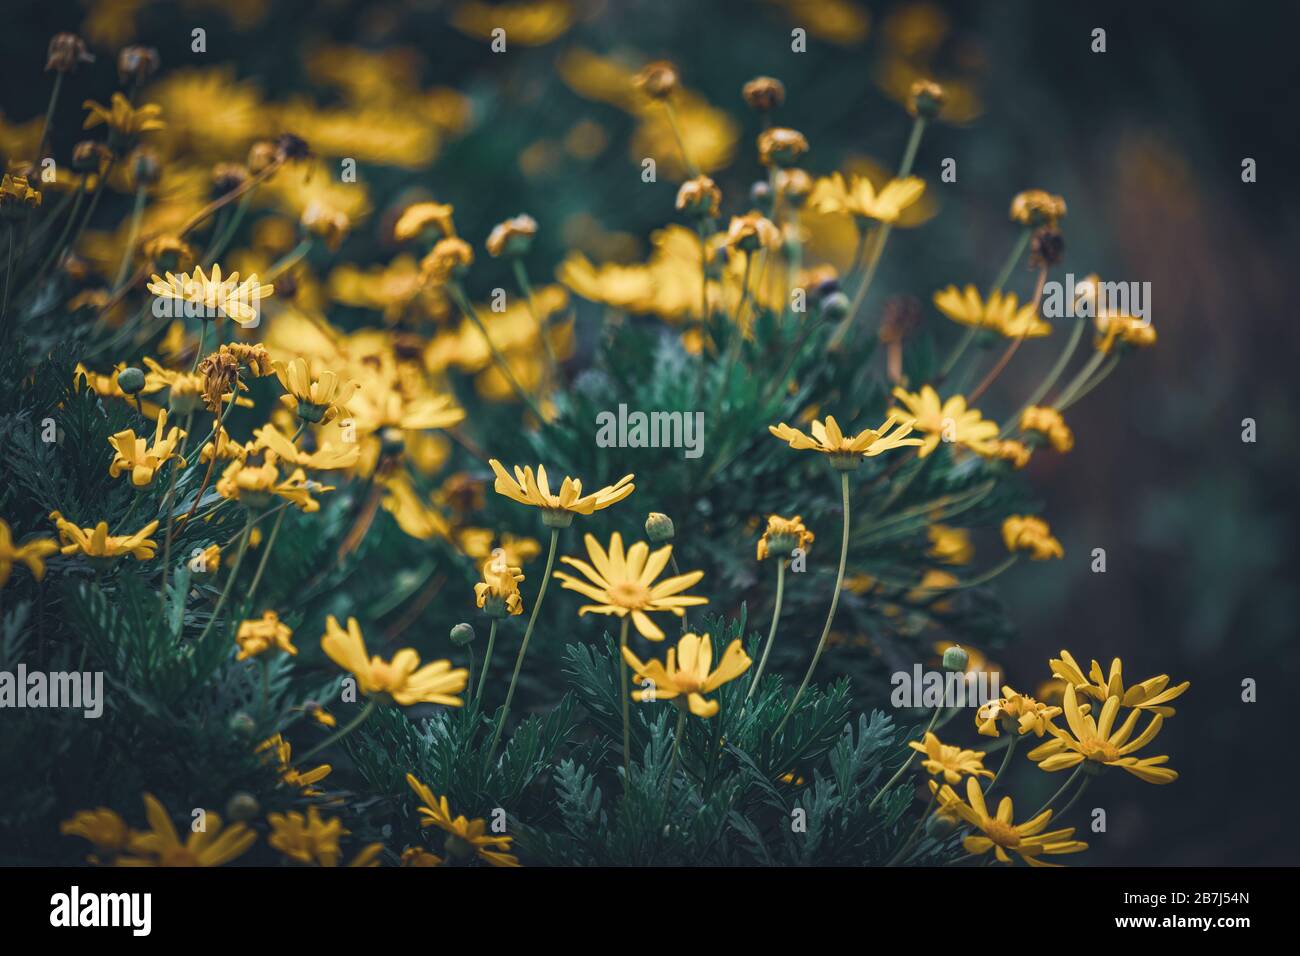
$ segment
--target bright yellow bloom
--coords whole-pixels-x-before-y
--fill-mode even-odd
[[[862,456],[873,457],[898,447],[922,445],[922,439],[906,437],[912,432],[914,425],[910,418],[891,413],[879,429],[866,429],[856,434],[844,434],[833,416],[828,415],[824,421],[814,420],[810,425],[811,436],[782,422],[776,426],[769,426],[769,432],[796,450],[810,450],[829,455],[836,466],[856,467]],[[891,432],[896,423],[898,428]]]
[[[1029,866],[1059,866],[1039,859],[1042,855],[1058,855],[1079,852],[1087,849],[1086,843],[1072,839],[1074,827],[1044,832],[1054,812],[1048,809],[1029,821],[1018,825],[1014,824],[1013,801],[1005,795],[999,803],[996,816],[990,816],[978,781],[972,776],[967,782],[967,796],[969,804],[961,800],[947,785],[940,790],[939,798],[942,809],[981,831],[983,836],[967,836],[962,843],[968,853],[979,855],[993,850],[999,862],[1010,864],[1012,860],[1007,851],[1016,852]]]
[[[390,699],[403,706],[419,703],[438,703],[450,706],[461,706],[463,702],[456,694],[465,688],[469,672],[463,668],[453,668],[449,660],[430,662],[421,668],[418,653],[410,648],[400,649],[388,663],[378,656],[368,657],[360,627],[355,618],[349,618],[346,632],[331,614],[327,619],[327,630],[321,641],[322,648],[328,657],[357,678],[359,688],[364,694]]]
[[[261,619],[243,620],[238,628],[235,640],[240,649],[236,659],[242,660],[259,655],[272,648],[277,648],[291,655],[297,655],[297,649],[291,642],[292,630],[280,621],[277,613],[272,610],[266,610]]]
[[[666,664],[661,664],[658,660],[640,661],[627,646],[623,648],[624,659],[634,672],[636,684],[649,685],[649,689],[631,692],[635,701],[673,700],[675,706],[688,708],[691,713],[702,718],[710,718],[719,711],[717,700],[707,700],[702,695],[713,691],[744,673],[752,664],[739,639],[733,641],[726,649],[716,669],[712,669],[713,653],[709,635],[688,633],[681,636],[676,647],[668,649]]]
[[[54,511],[50,516],[57,526],[63,545],[61,550],[64,555],[83,554],[94,563],[103,564],[110,563],[118,557],[129,554],[138,560],[150,560],[156,555],[157,543],[150,537],[160,524],[156,519],[134,534],[119,536],[109,535],[107,522],[101,521],[93,528],[83,528],[63,518],[60,512]]]
[[[90,129],[102,124],[123,140],[129,140],[142,133],[165,129],[166,125],[161,119],[162,107],[157,104],[146,104],[134,109],[127,97],[120,92],[113,92],[109,108],[91,100],[86,100],[82,106],[89,111],[83,123],[83,129]]]
[[[1001,729],[1014,730],[1021,736],[1031,732],[1041,738],[1049,728],[1051,720],[1061,714],[1061,708],[1049,705],[1014,691],[1009,685],[1003,685],[1004,696],[981,706],[977,711],[976,722],[979,734],[998,738]]]
[[[31,539],[20,545],[14,546],[11,528],[4,520],[0,518],[0,588],[5,587],[11,575],[13,566],[18,563],[24,563],[37,581],[42,580],[45,572],[44,558],[59,551],[59,547],[53,539],[47,538]]]
[[[1165,717],[1175,716],[1176,711],[1167,704],[1181,696],[1190,686],[1190,681],[1169,688],[1170,676],[1161,674],[1125,689],[1122,677],[1122,661],[1118,658],[1113,658],[1108,674],[1104,677],[1098,662],[1093,659],[1087,678],[1069,651],[1062,650],[1060,658],[1048,661],[1053,675],[1071,685],[1079,692],[1100,701],[1104,701],[1111,697],[1118,697],[1124,707],[1147,710]]]
[[[584,540],[591,563],[566,556],[560,559],[579,571],[588,579],[583,581],[564,572],[555,572],[554,576],[563,582],[563,588],[577,592],[597,602],[579,609],[579,616],[589,612],[617,616],[621,619],[629,615],[640,634],[650,640],[664,640],[664,632],[649,618],[648,613],[668,612],[682,618],[686,607],[707,604],[708,598],[679,594],[703,578],[703,571],[695,571],[654,582],[668,564],[673,548],[668,544],[652,553],[645,542],[636,542],[625,551],[620,533],[613,532],[608,553],[591,534],[584,535]]]
[[[521,614],[524,608],[518,586],[525,578],[520,568],[507,565],[503,559],[493,556],[482,567],[484,581],[475,584],[474,588],[477,606],[493,617],[502,617]]]
[[[985,302],[974,285],[968,285],[961,293],[955,286],[950,286],[934,294],[933,299],[935,306],[947,317],[958,323],[997,333],[1008,338],[1034,338],[1048,335],[1052,330],[1051,325],[1039,317],[1037,305],[1032,301],[1021,306],[1015,294],[994,291]]]
[[[126,849],[133,834],[129,827],[120,815],[113,810],[105,807],[99,807],[93,810],[82,810],[60,824],[60,833],[66,836],[74,836],[82,838],[93,844],[100,852],[115,855]],[[92,863],[100,862],[94,854],[87,858]]]
[[[589,515],[596,511],[605,509],[629,496],[635,488],[632,474],[626,475],[613,485],[604,487],[593,493],[583,497],[581,480],[565,477],[557,494],[551,493],[544,465],[538,466],[535,478],[531,467],[514,467],[515,475],[513,479],[498,460],[492,458],[489,463],[495,474],[494,491],[522,504],[543,508],[546,517],[562,526],[572,522],[572,514]]]
[[[1052,772],[1074,767],[1086,760],[1096,765],[1118,767],[1148,783],[1167,784],[1177,780],[1177,772],[1162,765],[1168,762],[1169,756],[1139,757],[1131,756],[1154,739],[1163,725],[1164,717],[1157,712],[1139,735],[1130,740],[1142,711],[1133,709],[1118,730],[1113,727],[1122,702],[1119,697],[1107,697],[1097,718],[1081,711],[1074,686],[1068,683],[1064,695],[1063,710],[1069,730],[1050,724],[1048,728],[1055,738],[1030,751],[1028,755],[1043,771]]]
[[[901,387],[895,387],[893,395],[904,407],[889,410],[892,416],[907,416],[912,419],[916,429],[925,433],[918,456],[925,458],[936,449],[941,441],[965,446],[978,453],[991,453],[999,429],[997,423],[983,418],[978,409],[969,408],[963,395],[954,395],[942,401],[934,388],[927,384],[918,393],[910,393]]]
[[[973,550],[969,533],[966,529],[935,524],[926,528],[930,544],[927,555],[935,559],[949,564],[962,565],[968,564],[972,560]]]
[[[441,238],[454,237],[456,233],[452,217],[454,211],[452,205],[433,202],[420,202],[407,207],[402,213],[394,227],[394,239],[399,242],[404,242],[417,237],[430,227],[436,230]]]
[[[1063,557],[1063,549],[1059,541],[1051,535],[1049,525],[1043,520],[1035,516],[1023,516],[1013,515],[1005,519],[1002,526],[1003,540],[1009,552],[1028,551],[1032,560],[1045,560]]]
[[[1020,427],[1022,431],[1035,431],[1046,436],[1054,449],[1062,453],[1070,452],[1074,445],[1074,437],[1059,411],[1047,406],[1032,406],[1025,409],[1021,416]]]
[[[187,433],[177,426],[167,430],[167,409],[161,409],[158,414],[152,447],[145,437],[137,437],[133,429],[118,432],[109,438],[109,442],[116,451],[109,468],[110,477],[117,478],[125,471],[130,471],[132,484],[138,487],[148,486],[153,480],[159,468],[177,455],[178,446]],[[185,466],[182,458],[180,465]]]
[[[769,516],[767,526],[757,544],[757,560],[765,560],[771,552],[785,559],[796,547],[806,551],[816,537],[803,524],[800,516],[796,515],[791,519],[786,519],[774,514]]]
[[[340,416],[347,417],[351,414],[347,406],[360,385],[355,381],[343,381],[337,373],[327,369],[316,375],[312,375],[305,359],[298,357],[288,362],[278,361],[272,363],[276,374],[286,393],[280,400],[305,421],[316,423],[327,423]]]
[[[519,860],[508,852],[513,841],[509,835],[488,835],[486,823],[482,818],[471,821],[462,815],[452,818],[447,797],[435,798],[431,790],[409,772],[405,779],[424,805],[418,809],[422,827],[437,827],[447,834],[444,850],[452,859],[465,860],[476,856],[493,866],[514,867],[519,866]]]
[[[315,784],[327,777],[333,770],[330,764],[322,764],[310,770],[298,770],[293,765],[291,745],[283,739],[282,735],[277,733],[263,742],[256,748],[255,753],[271,751],[277,762],[281,783],[300,791],[303,796],[320,796],[320,791],[313,788]]]
[[[242,822],[223,828],[221,818],[215,813],[207,812],[204,830],[190,833],[183,844],[166,810],[152,794],[144,793],[146,816],[151,830],[131,837],[130,851],[141,856],[121,858],[118,863],[127,866],[187,867],[211,867],[223,865],[246,853],[256,841],[257,834]]]
[[[8,207],[31,208],[39,207],[42,202],[42,195],[40,191],[30,186],[28,178],[24,176],[15,176],[6,172],[0,180],[0,208],[4,208],[8,213]]]
[[[307,452],[300,449],[273,425],[269,424],[254,430],[254,439],[259,445],[274,452],[279,459],[290,464],[313,470],[334,470],[350,468],[356,465],[360,456],[360,445],[355,443],[345,449],[339,448],[326,441],[316,452]]]
[[[209,320],[224,315],[244,328],[257,324],[260,312],[259,301],[274,293],[274,286],[261,284],[256,272],[241,282],[237,271],[223,279],[220,264],[213,264],[210,275],[205,275],[201,267],[196,266],[192,274],[166,272],[165,279],[153,274],[147,290],[157,296],[185,303],[185,315]]]
[[[993,460],[1000,460],[1009,462],[1014,469],[1023,469],[1028,463],[1032,454],[1030,447],[1019,441],[1007,439],[993,441],[976,450],[981,456]]]
[[[829,178],[819,178],[814,185],[808,204],[816,211],[828,214],[839,214],[871,219],[890,224],[897,222],[902,212],[920,199],[925,189],[925,182],[916,176],[890,180],[878,193],[867,176],[853,175],[847,183],[842,173],[836,172]]]
[[[282,478],[274,453],[268,451],[264,462],[260,466],[236,459],[229,464],[216,484],[216,490],[222,497],[239,502],[250,508],[259,509],[267,507],[274,497],[284,498],[308,514],[319,510],[319,502],[311,497],[312,492],[326,492],[334,490],[333,486],[326,486],[308,478],[302,468],[297,468],[286,478]]]
[[[994,777],[993,773],[983,767],[984,752],[963,749],[956,746],[942,744],[933,732],[927,731],[922,742],[913,741],[909,742],[909,747],[918,752],[927,755],[921,764],[927,772],[933,775],[942,775],[948,784],[957,784],[964,775]]]

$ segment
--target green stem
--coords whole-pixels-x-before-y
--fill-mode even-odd
[[[1069,403],[1074,396],[1094,374],[1107,357],[1106,353],[1097,350],[1080,369],[1070,383],[1065,386],[1051,406],[1059,411],[1063,406]]]
[[[540,590],[527,626],[517,657],[506,699],[499,716],[487,757],[487,763],[490,764],[495,754],[513,698],[530,639],[550,581],[558,540],[559,528],[552,528],[548,556]]]
[[[674,742],[671,754],[668,772],[665,779],[664,794],[666,801],[671,795],[672,783],[678,762],[681,741],[684,734],[686,718],[686,706],[679,706],[674,737]]]
[[[1003,759],[995,775],[990,781],[983,791],[985,795],[991,792],[1003,775],[1008,766],[1009,766],[1018,743],[1018,736],[1013,731],[1009,735],[1009,744]]]
[[[909,747],[909,754],[907,759],[894,775],[887,781],[867,807],[870,811],[908,769],[916,757],[918,752]],[[938,719],[944,708],[941,706],[936,709],[920,739],[933,730]]]
[[[1092,779],[1090,776],[1085,776],[1077,789],[1065,806],[1053,814],[1054,818],[1059,821],[1065,816],[1088,787]]]
[[[281,526],[288,511],[282,509],[276,518],[260,559],[255,575],[249,587],[246,599],[249,607],[253,607],[253,600]]]
[[[1030,819],[1036,818],[1049,808],[1058,798],[1064,794],[1082,772],[1085,764],[1081,763],[1069,777],[1059,790],[1050,797],[1035,813],[1031,815]]]
[[[843,519],[842,544],[835,586],[829,610],[822,634],[809,667],[784,717],[773,735],[774,738],[780,736],[782,730],[793,714],[814,672],[826,645],[837,607],[844,579],[849,541],[850,513],[849,472],[841,471],[841,480]]]
[[[675,108],[670,100],[665,100],[664,104],[669,122],[681,153],[684,164],[692,178],[699,175],[698,169],[692,161],[686,148],[684,139],[678,121]]]
[[[231,593],[240,566],[246,551],[254,521],[252,513],[250,511],[246,517],[245,527],[240,539],[240,543],[225,586],[207,624],[195,644],[201,645],[215,624]]]
[[[36,155],[38,165],[43,158],[44,149],[48,139],[53,116],[60,93],[64,77],[64,72],[56,72],[55,79],[50,99],[49,99]]]
[[[680,634],[685,635],[689,629],[689,614],[685,608],[683,608],[680,626]],[[681,576],[680,568],[674,554],[670,554],[670,563],[673,575],[677,578]]]
[[[630,698],[628,683],[628,666],[624,656],[627,646],[629,623],[628,617],[624,615],[621,624],[619,647],[619,654],[617,665],[619,669],[622,704],[623,750],[624,778],[625,790],[630,788]]]
[[[1000,291],[1009,279],[1014,268],[1028,246],[1032,235],[1032,228],[1025,227],[989,291],[988,298]],[[939,379],[947,378],[980,329],[981,325],[977,324],[970,327],[939,372]]]
[[[1024,411],[1038,404],[1060,378],[1081,341],[1086,323],[1077,320],[1064,349],[1047,375],[1013,417],[1009,419],[999,434],[999,438],[1004,438],[1017,428]]]
[[[1099,385],[1114,369],[1117,365],[1120,357],[1119,353],[1115,353],[1110,358],[1101,368],[1099,372],[1067,398],[1058,398],[1056,407],[1059,412],[1064,412],[1074,405]]]
[[[498,621],[494,617],[490,626],[490,631],[481,674],[474,698],[476,703],[481,700],[487,675],[493,655],[498,625]]]
[[[886,863],[886,867],[891,867],[898,863],[911,848],[920,835],[927,819],[936,801],[939,790],[937,786],[925,808],[907,839],[897,853]]]
[[[513,262],[513,268],[516,281],[525,300],[530,314],[538,328],[538,333],[543,345],[553,377],[558,371],[559,363],[551,344],[546,325],[536,307],[534,293],[525,268],[521,258],[515,256]]]
[[[769,632],[758,667],[753,678],[745,700],[749,700],[754,694],[767,663],[777,630],[783,599],[785,560],[777,555],[777,588],[773,613]]]
[[[373,713],[377,706],[375,699],[368,699],[365,706],[357,717],[337,732],[304,753],[293,762],[293,766],[301,765],[316,754],[345,737],[358,727]]]

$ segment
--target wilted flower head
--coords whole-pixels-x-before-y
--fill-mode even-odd
[[[725,239],[728,248],[752,253],[762,248],[771,249],[779,247],[781,243],[781,232],[769,219],[756,212],[751,212],[744,215],[732,217]]]
[[[54,35],[49,43],[45,70],[63,73],[71,73],[79,64],[94,62],[94,56],[90,54],[84,41],[75,34],[63,32]]]
[[[523,606],[518,584],[525,579],[520,568],[508,566],[499,557],[495,556],[483,564],[482,571],[484,581],[475,584],[476,605],[491,617],[502,618],[509,615],[522,614]]]
[[[142,83],[147,80],[158,71],[160,64],[159,52],[155,48],[136,45],[125,46],[119,53],[117,63],[119,78],[123,84]]]
[[[757,560],[764,560],[772,553],[785,560],[795,548],[806,550],[815,538],[814,534],[805,527],[799,515],[787,519],[773,513],[768,519],[767,527],[757,543]]]
[[[679,78],[676,67],[668,61],[655,61],[645,66],[635,77],[633,81],[635,87],[650,98],[660,100],[668,98],[678,86]]]
[[[702,175],[685,181],[679,189],[676,198],[676,208],[688,215],[704,218],[712,218],[718,215],[721,199],[721,191],[710,177]]]
[[[404,242],[419,236],[427,229],[435,230],[440,238],[454,237],[456,233],[453,221],[453,209],[452,205],[433,202],[420,202],[407,207],[398,219],[394,227],[394,239],[399,242]]]
[[[64,543],[61,550],[64,555],[82,554],[96,563],[110,563],[118,557],[129,554],[138,560],[149,560],[155,556],[157,545],[151,536],[160,523],[155,519],[133,534],[116,536],[108,534],[108,523],[102,520],[93,528],[84,528],[64,519],[60,512],[55,511],[49,516],[56,524],[61,539]]]
[[[1010,210],[1010,217],[1013,221],[1026,226],[1037,226],[1045,224],[1054,224],[1060,219],[1065,217],[1067,210],[1065,200],[1061,197],[1039,189],[1034,189],[1019,193],[1013,199]]]
[[[746,103],[757,112],[764,113],[774,110],[784,102],[785,96],[785,89],[781,81],[772,77],[764,76],[759,76],[745,83],[742,89],[742,95]]]
[[[947,97],[942,86],[932,81],[924,79],[919,79],[912,84],[908,101],[908,110],[911,115],[929,119],[937,117]]]
[[[448,237],[438,241],[420,263],[421,274],[428,281],[440,285],[461,274],[473,263],[474,257],[472,247],[462,239],[455,237]]]
[[[530,216],[522,214],[497,224],[491,231],[486,242],[486,247],[489,255],[495,258],[505,255],[514,256],[526,254],[537,231],[537,222]]]
[[[312,200],[305,208],[300,218],[301,225],[308,233],[318,236],[325,242],[326,248],[336,252],[351,228],[351,219],[346,213],[317,200]]]
[[[242,660],[259,655],[273,648],[277,648],[290,655],[297,655],[297,649],[291,642],[292,630],[280,620],[278,614],[273,610],[266,610],[260,619],[245,620],[240,623],[235,639],[240,651],[235,659]]]
[[[146,241],[143,246],[144,257],[152,266],[165,272],[186,272],[195,265],[195,252],[189,244],[173,234],[162,234]]]
[[[809,145],[803,134],[793,129],[778,127],[774,127],[763,131],[759,136],[757,142],[760,162],[765,166],[787,166],[792,164],[808,151]]]
[[[1032,406],[1025,409],[1021,416],[1020,427],[1022,431],[1034,431],[1046,436],[1055,450],[1062,453],[1068,452],[1074,447],[1074,436],[1060,412],[1048,406]]]

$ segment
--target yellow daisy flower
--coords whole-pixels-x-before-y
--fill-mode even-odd
[[[82,107],[89,112],[83,123],[83,129],[90,129],[100,125],[106,125],[119,142],[128,143],[140,134],[167,128],[161,118],[162,107],[157,104],[146,104],[134,109],[128,98],[120,92],[113,92],[108,108],[92,100],[85,100]]]
[[[326,492],[334,490],[333,486],[326,486],[308,478],[302,468],[297,468],[286,478],[282,477],[274,453],[268,451],[264,463],[256,465],[236,459],[230,463],[216,483],[216,490],[222,497],[239,502],[249,508],[260,509],[267,507],[275,497],[283,498],[308,514],[319,510],[319,502],[312,498],[312,492]]]
[[[134,833],[120,815],[113,810],[105,807],[99,807],[93,810],[82,810],[60,824],[60,833],[66,836],[75,836],[89,841],[99,852],[114,856],[126,849]],[[93,854],[87,857],[89,862],[100,863],[99,858]]]
[[[579,616],[589,612],[617,616],[621,619],[629,615],[639,634],[651,640],[664,640],[664,632],[649,618],[648,613],[668,612],[682,618],[686,607],[707,604],[708,598],[680,594],[703,578],[703,571],[695,571],[654,582],[670,561],[673,546],[667,545],[653,552],[645,542],[635,542],[625,553],[620,533],[614,532],[607,552],[590,533],[583,537],[591,563],[566,556],[560,560],[581,572],[588,580],[584,581],[564,572],[556,571],[554,577],[562,581],[562,587],[580,593],[598,603],[579,608]]]
[[[207,812],[205,830],[190,833],[183,844],[165,808],[152,794],[144,793],[144,799],[150,831],[133,836],[130,842],[130,852],[141,855],[124,857],[117,862],[123,866],[170,867],[212,867],[224,865],[247,852],[256,841],[257,834],[242,822],[223,828],[221,818],[213,812]]]
[[[916,176],[890,180],[878,193],[867,176],[853,175],[847,182],[841,173],[835,172],[829,177],[818,178],[808,201],[811,208],[821,213],[848,215],[876,220],[885,223],[896,223],[903,211],[920,199],[925,189],[925,182]]]
[[[926,755],[926,759],[922,760],[922,765],[927,772],[936,776],[942,775],[947,783],[956,785],[964,775],[994,777],[993,773],[983,767],[984,753],[943,744],[932,731],[927,731],[922,741],[909,741],[909,747],[918,752]]]
[[[1074,447],[1074,435],[1065,422],[1060,412],[1049,406],[1032,406],[1025,409],[1021,415],[1020,426],[1022,431],[1033,431],[1044,435],[1057,452],[1066,453]]]
[[[845,470],[857,467],[862,457],[874,457],[886,451],[905,446],[923,445],[922,439],[906,437],[913,431],[913,422],[904,416],[891,414],[879,429],[866,429],[856,434],[844,434],[833,416],[828,415],[824,421],[814,420],[810,425],[811,436],[784,423],[769,427],[769,432],[796,450],[810,450],[829,455],[834,466]]]
[[[524,608],[518,586],[525,578],[519,567],[509,566],[504,560],[494,556],[482,565],[483,582],[476,583],[474,588],[477,606],[490,616],[501,618],[506,616],[522,614]]]
[[[125,471],[130,471],[132,484],[139,488],[149,485],[162,465],[176,456],[180,441],[187,435],[186,431],[178,427],[167,430],[167,409],[161,409],[158,414],[152,447],[145,437],[137,437],[133,429],[118,432],[109,438],[109,443],[116,450],[109,468],[110,477],[117,478]],[[179,463],[184,467],[184,460]]]
[[[1148,319],[1139,319],[1130,315],[1119,313],[1106,313],[1097,316],[1094,321],[1098,333],[1095,346],[1100,353],[1109,354],[1118,343],[1136,348],[1149,347],[1155,345],[1157,338],[1156,331]]]
[[[428,702],[460,707],[463,701],[455,695],[465,688],[469,672],[463,668],[453,668],[449,660],[430,662],[421,668],[418,653],[410,648],[400,649],[389,662],[377,656],[368,657],[360,627],[355,618],[349,618],[346,632],[331,614],[327,619],[327,630],[321,641],[322,648],[328,657],[357,678],[359,688],[364,694],[390,699],[402,706]]]
[[[419,236],[427,229],[431,227],[436,230],[441,238],[454,237],[456,233],[452,217],[454,211],[452,205],[433,202],[420,202],[407,207],[399,217],[393,231],[394,239],[399,242],[404,242]]]
[[[918,393],[910,393],[901,387],[895,387],[893,395],[904,407],[890,410],[891,416],[907,416],[913,419],[914,427],[925,434],[918,456],[923,458],[932,453],[941,441],[963,445],[979,453],[991,453],[999,429],[997,423],[983,418],[978,409],[969,408],[963,395],[954,395],[942,401],[933,386],[925,385]]]
[[[325,370],[316,375],[312,375],[305,359],[298,357],[288,362],[276,361],[272,363],[275,373],[286,393],[280,400],[291,409],[304,421],[315,423],[327,423],[340,416],[349,417],[348,403],[360,387],[356,381],[343,382],[338,374],[331,370]]]
[[[767,526],[757,544],[757,560],[765,560],[772,552],[784,559],[796,548],[807,550],[816,537],[803,524],[800,516],[796,515],[791,519],[786,519],[774,514],[769,516]]]
[[[1064,557],[1063,548],[1058,540],[1052,536],[1047,522],[1035,516],[1024,516],[1014,515],[1006,518],[1003,523],[1002,530],[1005,545],[1010,552],[1025,551],[1030,553],[1031,560],[1045,560]]]
[[[1113,697],[1119,698],[1123,707],[1147,710],[1165,717],[1175,716],[1176,710],[1166,704],[1182,695],[1191,685],[1186,681],[1169,688],[1170,676],[1161,674],[1125,689],[1122,677],[1122,661],[1118,658],[1113,659],[1108,673],[1104,678],[1098,661],[1093,660],[1087,677],[1069,652],[1062,649],[1060,658],[1048,661],[1053,675],[1071,685],[1079,692],[1100,701]]]
[[[262,285],[255,273],[241,282],[237,271],[223,279],[220,264],[213,264],[210,275],[205,275],[201,267],[196,266],[192,274],[166,272],[165,279],[153,273],[147,290],[160,298],[176,300],[185,304],[185,315],[209,320],[223,315],[243,327],[256,325],[260,313],[259,300],[274,294],[274,285]]]
[[[1048,809],[1025,823],[1015,825],[1013,801],[1005,795],[999,803],[996,816],[990,816],[978,781],[972,776],[967,782],[967,802],[963,801],[946,785],[940,792],[939,799],[943,811],[957,816],[964,822],[980,831],[983,835],[966,836],[962,844],[969,854],[982,855],[992,849],[1000,863],[1012,864],[1008,851],[1014,852],[1030,866],[1060,866],[1038,859],[1045,855],[1059,855],[1079,852],[1087,849],[1086,843],[1072,839],[1074,827],[1044,832],[1054,812]]]
[[[340,838],[350,833],[338,818],[327,820],[322,818],[318,808],[309,806],[305,814],[295,811],[267,814],[267,820],[272,829],[267,843],[287,857],[300,863],[328,868],[338,867],[341,852],[339,845]],[[364,847],[347,866],[362,867],[379,865],[375,859],[382,850],[382,844],[376,843]]]
[[[944,315],[958,323],[994,332],[1008,338],[1035,338],[1049,335],[1053,327],[1038,316],[1037,304],[1030,302],[1021,306],[1016,295],[1011,293],[993,292],[986,302],[974,285],[969,285],[961,292],[953,285],[934,294],[933,303]]]
[[[716,669],[712,669],[713,653],[709,635],[688,633],[681,636],[676,647],[668,649],[666,664],[653,659],[642,663],[628,647],[623,648],[624,659],[635,674],[634,681],[639,684],[650,685],[649,689],[632,692],[632,698],[639,702],[671,699],[675,706],[688,708],[691,713],[702,718],[710,718],[719,711],[717,700],[706,700],[702,695],[713,691],[744,673],[753,664],[738,638],[726,648]]]
[[[137,560],[150,560],[156,555],[157,543],[150,537],[160,524],[155,519],[134,534],[118,536],[109,535],[107,522],[101,521],[93,528],[83,528],[63,518],[60,512],[54,511],[50,516],[57,526],[63,545],[61,550],[64,555],[81,553],[96,564],[112,563],[116,558],[129,554]]]
[[[981,706],[977,711],[976,722],[979,734],[992,737],[999,737],[1000,729],[1013,730],[1021,736],[1031,732],[1040,738],[1048,731],[1051,721],[1062,713],[1061,707],[1049,705],[1014,691],[1009,685],[1003,685],[1004,696]]]
[[[1060,196],[1052,194],[1040,189],[1022,191],[1014,197],[1010,209],[1010,218],[1021,225],[1032,226],[1055,223],[1066,215],[1067,211],[1065,200]]]
[[[1077,766],[1086,760],[1096,765],[1118,767],[1148,783],[1169,784],[1178,778],[1177,772],[1162,765],[1168,762],[1169,756],[1139,757],[1131,756],[1154,739],[1163,725],[1164,717],[1154,713],[1145,729],[1136,737],[1132,736],[1142,711],[1134,708],[1118,730],[1113,727],[1122,702],[1119,697],[1109,697],[1096,718],[1081,711],[1074,686],[1067,683],[1064,696],[1063,708],[1068,730],[1049,723],[1048,729],[1055,737],[1027,754],[1044,771],[1053,772]]]
[[[310,770],[301,770],[294,768],[291,745],[283,739],[282,735],[277,733],[260,744],[254,752],[259,753],[269,750],[277,761],[281,783],[300,791],[303,796],[319,796],[321,792],[313,787],[317,783],[332,773],[332,765],[322,764]]]
[[[323,443],[314,453],[301,450],[271,423],[254,430],[254,439],[261,447],[271,450],[280,460],[315,471],[348,469],[356,465],[360,456],[360,445],[355,443],[346,448],[339,448],[328,442]]]
[[[928,556],[948,564],[961,565],[968,564],[974,555],[969,533],[966,529],[935,524],[926,528],[930,546],[927,552]]]
[[[544,465],[538,466],[535,478],[531,467],[515,466],[513,479],[498,460],[492,458],[489,463],[495,474],[494,491],[519,503],[543,509],[543,519],[549,526],[564,527],[571,523],[573,514],[589,515],[596,511],[605,509],[629,496],[635,488],[632,474],[626,475],[613,485],[604,487],[583,497],[581,480],[565,477],[557,494],[551,493]]]
[[[277,648],[291,655],[297,655],[297,649],[291,642],[292,630],[280,621],[277,613],[272,610],[266,610],[261,619],[252,619],[241,622],[237,631],[235,640],[240,649],[236,659],[241,661],[261,654],[273,648]]]
[[[477,857],[494,866],[515,867],[520,865],[517,858],[505,851],[510,849],[512,838],[507,835],[492,835],[487,832],[486,822],[482,818],[471,821],[462,815],[452,818],[447,797],[435,798],[431,790],[413,775],[408,773],[405,779],[424,805],[418,809],[422,827],[436,827],[448,834],[443,850],[453,859],[464,860]]]

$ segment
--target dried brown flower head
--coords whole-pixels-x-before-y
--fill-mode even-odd
[[[636,76],[633,81],[636,88],[652,99],[662,100],[668,98],[678,86],[679,76],[676,67],[668,61],[655,61],[645,66]]]
[[[49,44],[45,70],[63,73],[71,73],[79,64],[94,62],[94,56],[90,54],[84,41],[75,34],[65,32],[54,35]]]
[[[522,214],[497,224],[492,230],[486,242],[486,247],[489,255],[495,258],[505,255],[515,256],[526,254],[537,231],[537,222],[530,216]]]
[[[228,351],[222,348],[203,359],[197,370],[202,380],[202,394],[205,407],[214,414],[220,414],[224,406],[223,396],[231,392],[237,386],[240,364],[238,359]]]
[[[159,52],[155,48],[136,45],[131,45],[123,48],[118,55],[117,66],[120,80],[124,85],[132,83],[142,83],[157,73],[160,66]]]
[[[763,131],[758,138],[758,147],[760,162],[765,166],[789,166],[809,150],[809,145],[803,134],[793,129],[777,127]]]
[[[1062,233],[1054,226],[1042,226],[1034,232],[1031,241],[1031,248],[1029,262],[1030,267],[1035,269],[1055,266],[1062,261],[1065,248],[1065,243]]]
[[[703,218],[712,218],[718,215],[721,199],[721,191],[710,177],[701,175],[685,181],[679,189],[676,199],[676,208],[686,214]]]
[[[785,87],[778,79],[766,76],[759,76],[745,83],[742,89],[742,95],[746,103],[754,110],[761,113],[770,112],[783,104],[785,97]]]
[[[1036,226],[1046,224],[1054,224],[1066,215],[1066,204],[1063,198],[1039,189],[1023,191],[1014,197],[1010,210],[1010,219],[1025,226]]]
[[[914,82],[911,87],[908,103],[908,110],[911,115],[931,119],[939,115],[946,98],[946,94],[942,86],[930,80],[922,79]]]

